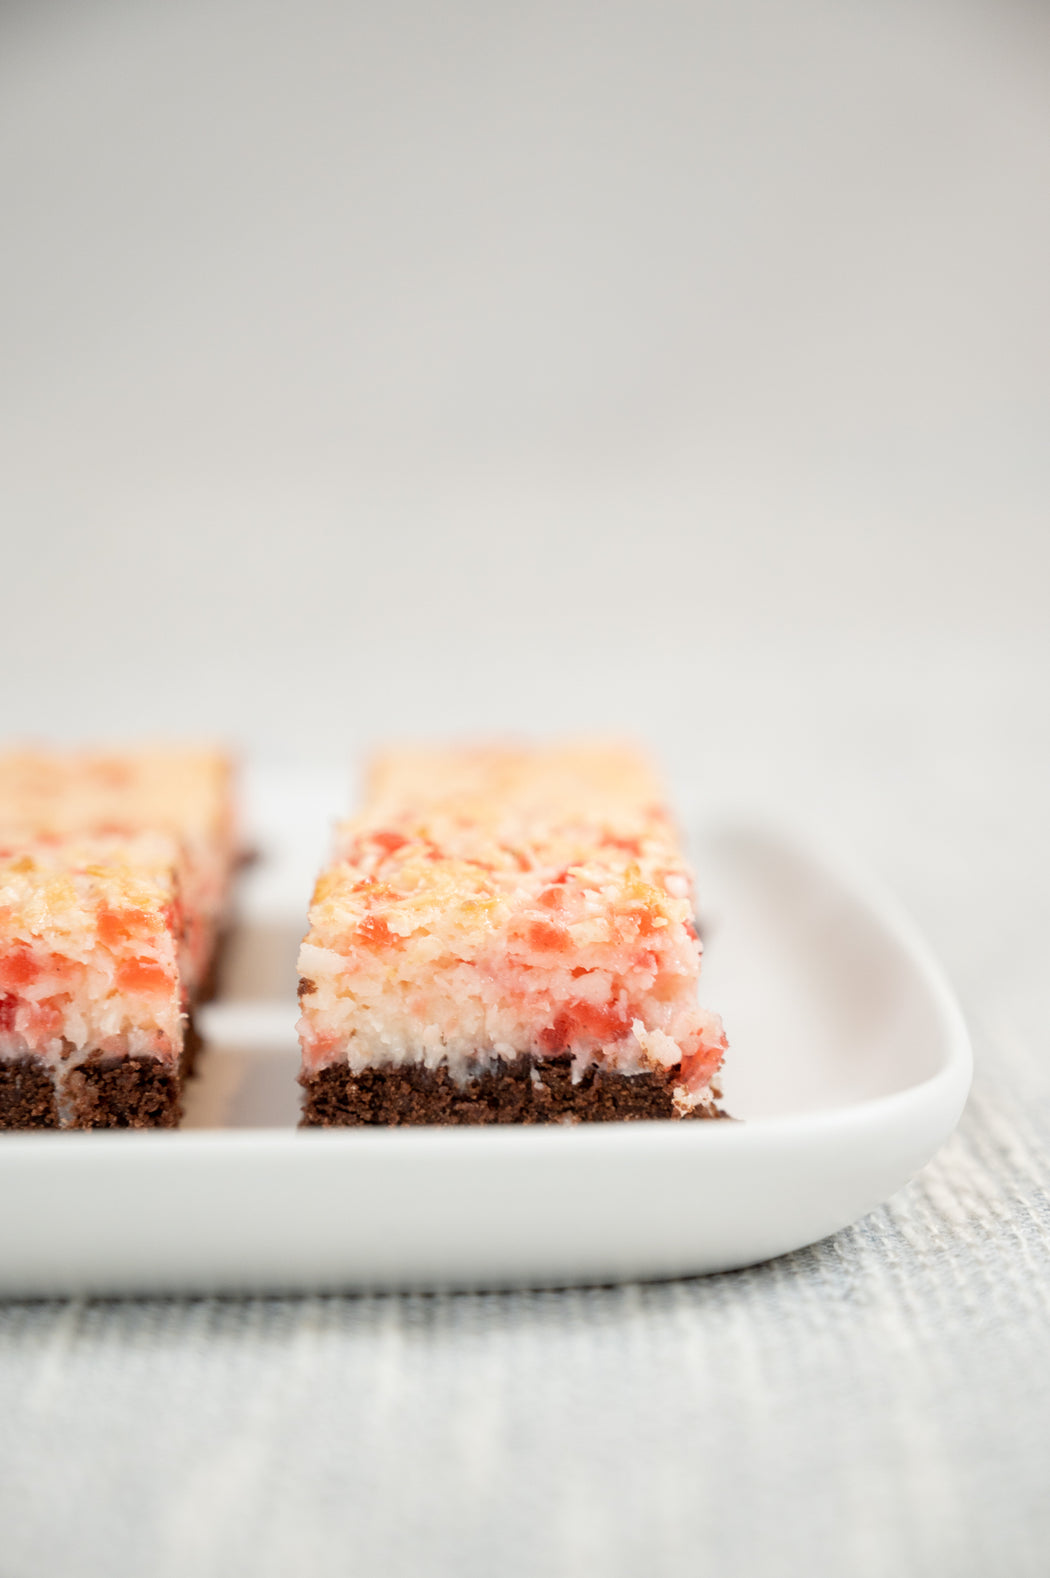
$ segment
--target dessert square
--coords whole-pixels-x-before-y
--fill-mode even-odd
[[[540,1123],[719,1116],[717,1075],[727,1047],[720,1021],[696,1002],[701,950],[693,918],[692,880],[658,780],[641,754],[620,746],[567,745],[530,749],[401,750],[383,754],[372,765],[363,810],[338,829],[333,860],[317,882],[300,959],[303,1122],[308,1125]]]
[[[22,749],[0,754],[0,1128],[171,1125],[180,1117],[180,1082],[191,1070],[196,1041],[190,1014],[211,987],[237,855],[230,760],[222,753],[208,749],[152,748],[129,751]]]
[[[178,889],[179,847],[170,836],[155,833],[81,838],[51,835],[0,848],[0,1128],[174,1126],[180,1115],[180,1088],[186,1048],[184,979],[180,966],[182,915]]]

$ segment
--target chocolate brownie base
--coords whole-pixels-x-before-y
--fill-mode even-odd
[[[65,1083],[65,1094],[69,1104],[69,1124],[77,1129],[176,1127],[181,1116],[181,1082],[177,1068],[153,1058],[144,1056],[107,1056],[95,1053],[68,1073]]]
[[[679,1079],[678,1069],[627,1076],[593,1068],[573,1085],[571,1056],[565,1054],[542,1058],[523,1056],[513,1061],[500,1060],[464,1086],[456,1084],[445,1065],[433,1070],[419,1064],[373,1067],[354,1075],[342,1064],[299,1076],[305,1093],[301,1126],[359,1126],[533,1124],[676,1119],[672,1096]],[[688,1113],[689,1118],[720,1118],[726,1115],[713,1105]]]
[[[0,1130],[48,1129],[58,1127],[58,1117],[53,1084],[48,1071],[34,1057],[0,1058]]]

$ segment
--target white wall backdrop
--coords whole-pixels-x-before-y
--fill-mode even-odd
[[[1050,17],[1026,3],[837,3],[436,5],[190,3],[179,7],[90,0],[8,10],[0,27],[0,527],[6,592],[0,642],[4,732],[67,735],[210,731],[272,756],[338,760],[377,734],[501,728],[627,728],[651,737],[677,770],[752,779],[757,759],[790,762],[821,745],[823,778],[856,760],[872,716],[897,715],[904,754],[995,734],[1003,707],[1028,712],[1043,752],[1050,557]]]

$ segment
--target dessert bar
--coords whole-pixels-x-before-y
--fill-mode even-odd
[[[0,1126],[17,1128],[173,1125],[179,1117],[180,1071],[184,1053],[184,987],[179,965],[181,916],[177,884],[178,846],[162,833],[127,837],[49,838],[0,849]]]
[[[624,747],[577,745],[527,749],[400,750],[374,762],[362,811],[337,830],[334,857],[316,885],[300,961],[303,1121],[307,1125],[536,1123],[719,1116],[717,1075],[727,1046],[720,1021],[696,1001],[701,949],[693,918],[692,881],[658,781],[644,758]]]
[[[119,753],[26,750],[0,754],[0,1128],[172,1125],[179,1120],[181,1079],[191,1070],[195,1040],[190,1013],[210,987],[236,857],[230,763],[216,751],[166,749]]]

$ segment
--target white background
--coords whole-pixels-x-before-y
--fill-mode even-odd
[[[985,731],[1029,675],[1024,706],[1036,710],[1047,672],[1050,466],[1050,22],[1045,8],[1019,3],[530,5],[88,4],[12,7],[0,32],[0,514],[6,594],[0,641],[5,731],[66,735],[212,732],[276,757],[336,761],[377,735],[486,729],[617,728],[647,734],[678,773],[747,781],[757,752],[791,775],[792,740],[849,735],[856,709],[898,708],[903,752],[946,707]]]

